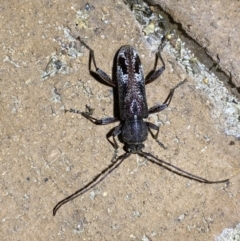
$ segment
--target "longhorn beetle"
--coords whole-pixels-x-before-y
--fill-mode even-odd
[[[66,203],[71,200],[93,188],[122,163],[126,159],[132,154],[137,154],[146,158],[152,162],[169,170],[179,175],[202,183],[206,183],[210,184],[227,182],[229,180],[210,181],[201,177],[194,175],[158,158],[151,154],[143,151],[144,146],[143,142],[147,140],[148,130],[155,140],[164,148],[163,144],[159,141],[157,139],[159,132],[159,127],[152,123],[143,120],[151,114],[159,112],[168,107],[171,102],[175,89],[182,85],[186,80],[184,80],[171,89],[169,94],[163,104],[156,105],[149,109],[148,109],[145,91],[145,85],[150,83],[157,79],[162,74],[165,69],[165,64],[160,53],[160,47],[156,56],[156,61],[154,71],[152,72],[144,79],[143,70],[137,50],[128,45],[121,47],[117,53],[116,62],[116,80],[112,79],[103,71],[97,67],[93,50],[79,37],[78,38],[79,42],[90,51],[89,66],[90,73],[95,73],[107,84],[118,89],[119,106],[120,118],[114,117],[110,117],[99,119],[92,117],[91,113],[83,112],[73,109],[66,110],[66,112],[71,112],[80,114],[95,124],[100,125],[104,125],[120,121],[120,124],[108,133],[107,137],[109,141],[113,146],[115,150],[115,155],[111,164],[91,181],[91,182],[71,195],[61,201],[54,207],[53,212],[54,217],[59,208]],[[126,152],[122,155],[116,158],[116,151],[119,147],[115,138],[121,134]],[[160,59],[163,66],[156,70],[158,59]],[[91,67],[92,61],[96,70],[92,72]],[[156,134],[154,135],[151,130],[157,130]],[[113,143],[108,138],[112,136],[113,138]]]

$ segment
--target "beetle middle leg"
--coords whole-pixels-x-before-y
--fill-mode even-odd
[[[76,114],[80,114],[95,124],[100,125],[105,125],[119,121],[119,119],[115,117],[107,117],[100,119],[95,118],[90,115],[90,114],[86,112],[82,112],[78,110],[70,108],[69,110],[65,110],[65,112],[71,112]]]
[[[97,118],[91,116],[92,110],[89,106],[86,106],[87,111],[86,112],[82,112],[78,110],[70,108],[69,110],[65,110],[65,112],[71,112],[76,114],[80,114],[93,123],[97,125],[105,125],[117,122],[119,119],[115,117],[106,117],[101,119],[97,119]],[[109,142],[113,147],[115,151],[114,150],[114,155],[112,159],[112,162],[116,159],[117,155],[118,145],[116,140],[115,137],[119,135],[121,132],[122,125],[119,125],[111,130],[107,135],[107,139]],[[110,139],[111,135],[113,138],[113,143]],[[89,113],[90,110],[90,115]]]
[[[187,80],[188,79],[184,79],[184,80],[178,83],[175,87],[171,89],[169,94],[163,104],[159,104],[152,107],[148,110],[149,114],[157,113],[167,108],[170,104],[173,97],[173,95],[175,91],[175,89],[176,89],[186,82]]]
[[[163,104],[159,104],[152,107],[148,110],[149,114],[157,113],[167,108],[170,104],[173,97],[173,96],[175,89],[179,87],[187,81],[187,79],[184,79],[184,80],[178,83],[175,87],[171,89],[169,94]],[[166,148],[163,143],[158,140],[157,140],[159,132],[160,127],[155,125],[155,124],[148,122],[146,122],[148,129],[152,136],[158,143],[159,145],[165,149],[167,149]],[[152,133],[151,129],[156,130],[157,130],[157,133],[155,134]]]

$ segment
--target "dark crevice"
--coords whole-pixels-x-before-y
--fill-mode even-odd
[[[181,23],[176,23],[171,15],[164,11],[164,10],[159,4],[155,4],[153,0],[123,0],[123,2],[129,6],[132,11],[134,5],[144,6],[143,14],[145,14],[144,19],[148,17],[151,10],[150,6],[154,7],[155,11],[162,16],[162,23],[160,27],[163,28],[162,32],[173,31],[177,34],[182,41],[185,42],[185,46],[196,56],[200,63],[204,64],[206,67],[208,69],[217,76],[219,80],[223,82],[230,92],[237,96],[240,100],[240,87],[238,87],[233,83],[231,74],[227,73],[220,69],[218,63],[207,53],[206,49],[201,46],[197,41],[187,34],[183,28]],[[149,11],[146,8],[146,3],[149,7]]]

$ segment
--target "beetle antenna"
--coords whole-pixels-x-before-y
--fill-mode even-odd
[[[70,201],[83,194],[94,187],[104,179],[115,169],[120,166],[121,163],[132,154],[130,153],[124,153],[124,154],[120,156],[110,165],[106,168],[90,182],[85,186],[66,198],[62,200],[54,207],[53,212],[53,216],[57,215],[56,214],[56,213],[61,206]]]
[[[186,171],[185,171],[178,167],[168,162],[162,160],[156,157],[150,153],[144,152],[142,151],[138,153],[143,156],[149,160],[153,163],[163,167],[168,170],[178,175],[189,179],[194,180],[201,183],[212,184],[228,182],[230,180],[228,179],[216,181],[211,181],[206,179],[190,173]]]

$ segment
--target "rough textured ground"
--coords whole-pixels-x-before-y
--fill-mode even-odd
[[[213,240],[225,227],[234,227],[239,221],[240,208],[239,203],[239,141],[230,136],[225,136],[220,128],[216,128],[222,120],[212,120],[211,111],[215,107],[200,90],[196,90],[194,83],[177,65],[165,51],[162,55],[166,61],[167,69],[159,80],[147,86],[148,106],[163,102],[172,87],[187,76],[188,82],[176,91],[170,108],[150,118],[153,123],[163,122],[159,139],[169,148],[163,151],[150,136],[144,149],[188,171],[212,180],[230,178],[230,184],[204,185],[175,175],[135,155],[131,156],[114,172],[94,189],[62,207],[54,218],[51,212],[56,203],[90,181],[109,164],[114,150],[105,138],[107,132],[116,125],[96,126],[79,115],[64,113],[64,109],[73,108],[84,110],[86,103],[95,109],[94,116],[99,117],[113,115],[113,94],[112,89],[96,81],[88,72],[88,50],[75,46],[74,41],[70,39],[68,29],[72,36],[88,37],[87,42],[96,52],[96,60],[99,66],[110,75],[114,56],[121,45],[128,44],[135,46],[138,50],[146,73],[153,69],[155,54],[151,53],[138,24],[133,18],[130,11],[119,1],[106,0],[103,5],[94,1],[89,1],[92,10],[86,13],[87,19],[83,19],[84,12],[76,12],[86,5],[87,1],[20,1],[9,4],[8,0],[1,3],[1,82],[1,148],[1,192],[0,207],[1,227],[0,236],[1,240],[148,240]],[[59,64],[61,60],[62,65],[54,76],[54,70]],[[50,76],[42,78],[47,72]],[[82,52],[82,56],[76,49]],[[72,57],[78,54],[77,58]]]
[[[180,23],[185,32],[195,40],[199,44],[204,47],[209,55],[216,61],[220,61],[219,64],[220,67],[229,77],[232,73],[232,79],[229,81],[232,82],[232,87],[238,88],[239,93],[240,81],[240,68],[239,70],[240,62],[239,58],[240,52],[240,45],[239,41],[240,33],[239,17],[240,9],[240,1],[226,0],[204,1],[200,2],[196,0],[155,0],[154,2],[161,5],[162,8],[171,15],[176,22]]]

